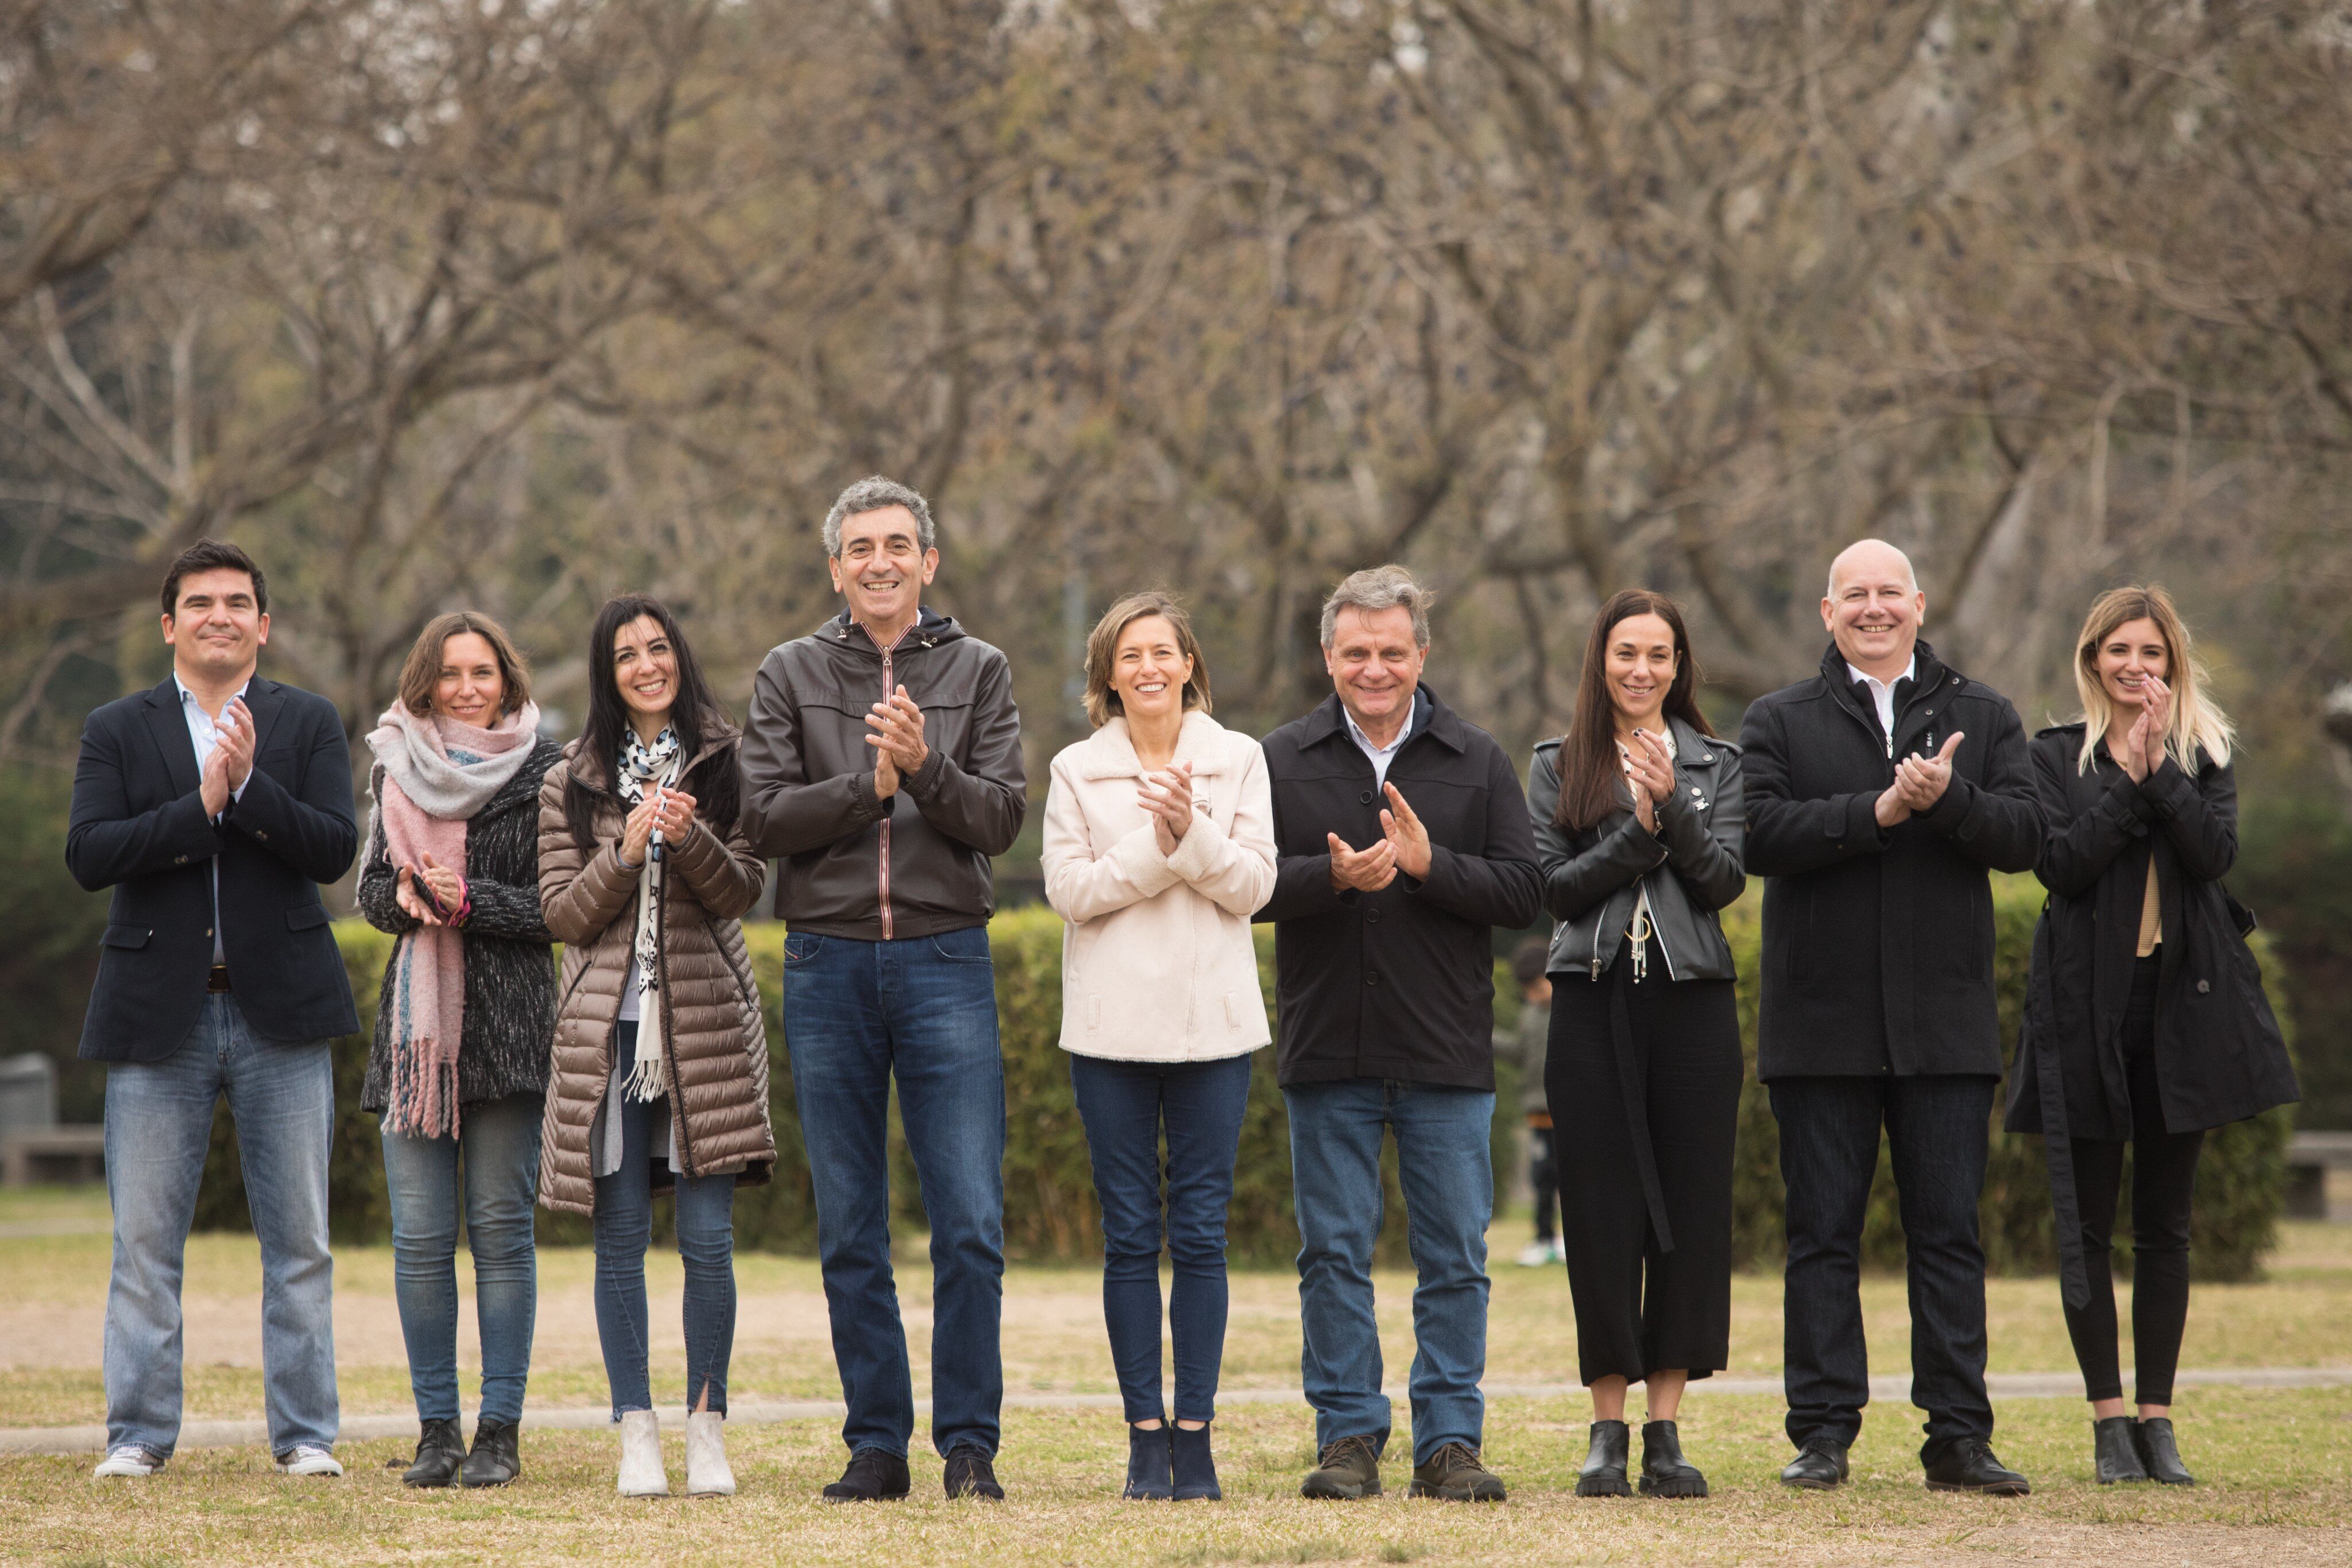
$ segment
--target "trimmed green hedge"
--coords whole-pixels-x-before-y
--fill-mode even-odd
[[[1058,1040],[1062,924],[1046,908],[1032,907],[1000,915],[992,926],[1010,1120],[1005,1166],[1007,1252],[1032,1261],[1085,1261],[1099,1257],[1098,1221],[1084,1136]],[[2247,1279],[2272,1247],[2284,1189],[2288,1113],[2283,1111],[2209,1136],[2199,1175],[2194,1265],[2203,1279]],[[390,939],[354,920],[336,927],[362,1009],[362,1033],[336,1042],[339,1117],[331,1177],[331,1227],[338,1241],[383,1241],[390,1233],[375,1118],[357,1109],[374,997]],[[769,923],[746,927],[774,1051],[772,1112],[781,1160],[771,1183],[738,1191],[737,1242],[748,1249],[808,1254],[814,1249],[814,1209],[779,1014],[783,926]],[[1228,1228],[1236,1262],[1276,1266],[1295,1255],[1286,1117],[1267,1051],[1257,1054]],[[2001,1274],[2045,1272],[2055,1265],[2053,1228],[2039,1139],[2000,1133],[1997,1119],[1980,1216],[1990,1266]],[[1765,1090],[1754,1082],[1756,990],[1743,983],[1739,1008],[1750,1079],[1743,1093],[1735,1181],[1735,1256],[1747,1266],[1770,1266],[1783,1251],[1777,1132]],[[2012,1050],[2040,887],[2029,878],[1996,879],[1997,961],[2005,1040]],[[211,1228],[248,1226],[225,1112],[217,1124],[197,1222]],[[1865,1228],[1865,1258],[1874,1267],[1899,1268],[1904,1249],[1895,1191],[1883,1160]],[[1727,914],[1727,929],[1744,977],[1759,969],[1758,900],[1752,895]],[[1515,1156],[1516,1074],[1500,1065],[1494,1151],[1499,1178]],[[894,1208],[901,1228],[922,1229],[919,1184],[894,1126]],[[1392,1145],[1386,1164],[1390,1209],[1381,1253],[1391,1263],[1406,1259]],[[541,1237],[551,1241],[584,1241],[584,1221],[541,1213]],[[1497,1021],[1507,1029],[1517,1016],[1518,994],[1497,965]],[[1271,994],[1271,930],[1258,927],[1261,969]]]

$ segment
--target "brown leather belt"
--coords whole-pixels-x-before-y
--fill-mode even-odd
[[[210,967],[207,989],[208,993],[226,993],[231,990],[228,970],[225,965],[215,965]]]

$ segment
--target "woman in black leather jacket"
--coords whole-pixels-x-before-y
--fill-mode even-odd
[[[1665,595],[1629,589],[1603,605],[1588,643],[1575,716],[1566,737],[1537,747],[1528,786],[1548,909],[1557,923],[1548,967],[1554,994],[1546,1084],[1553,1113],[1566,1252],[1578,1330],[1580,1379],[1591,1388],[1595,1417],[1577,1489],[1579,1496],[1626,1495],[1630,1432],[1623,1417],[1628,1383],[1648,1383],[1640,1490],[1664,1497],[1705,1497],[1706,1478],[1681,1455],[1675,1417],[1685,1382],[1722,1368],[1728,1355],[1733,1141],[1743,1071],[1734,994],[1735,967],[1716,914],[1745,889],[1739,747],[1715,736],[1693,698],[1699,676],[1678,608]]]
[[[2024,1022],[2009,1092],[2008,1128],[2043,1134],[2057,1215],[2064,1315],[2093,1407],[2096,1480],[2189,1483],[2168,1415],[2188,1304],[2192,1188],[2204,1131],[2297,1099],[2293,1066],[2240,927],[2252,923],[2221,886],[2237,850],[2237,802],[2228,721],[2204,693],[2185,626],[2161,587],[2117,588],[2095,601],[2076,644],[2075,680],[2084,719],[2042,731],[2030,748],[2046,829],[2035,872],[2051,894],[2037,930]],[[2131,1145],[2136,1422],[2123,1401],[2110,1256],[2126,1143]]]

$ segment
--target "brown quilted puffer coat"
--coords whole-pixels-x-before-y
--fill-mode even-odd
[[[739,916],[756,904],[766,869],[738,829],[722,840],[699,818],[690,839],[670,846],[660,907],[661,998],[668,1051],[672,1145],[679,1165],[697,1176],[735,1172],[744,1182],[766,1180],[777,1158],[768,1113],[769,1073],[764,1026]],[[559,1005],[543,1123],[539,1202],[551,1209],[593,1214],[592,1138],[609,1083],[615,1023],[635,937],[636,874],[622,867],[616,852],[625,814],[621,800],[595,779],[602,797],[593,820],[599,849],[583,858],[565,819],[564,794],[580,744],[576,739],[546,774],[539,798],[539,877],[547,928],[565,945],[558,984]],[[737,741],[732,731],[719,731],[688,766]],[[656,1185],[668,1181],[667,1162],[656,1162]]]

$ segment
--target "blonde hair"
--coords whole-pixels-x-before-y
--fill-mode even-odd
[[[1192,673],[1182,690],[1182,707],[1210,713],[1212,706],[1208,670],[1187,614],[1176,599],[1163,592],[1150,591],[1126,595],[1108,609],[1087,637],[1085,706],[1090,724],[1098,728],[1123,712],[1123,702],[1110,682],[1119,638],[1130,623],[1154,614],[1169,622],[1181,653],[1191,662]]]
[[[2183,768],[2194,773],[2199,750],[2218,766],[2229,763],[2234,735],[2233,725],[2206,693],[2209,677],[2194,655],[2189,633],[2167,591],[2158,584],[2120,587],[2103,593],[2092,603],[2077,642],[2074,674],[2086,731],[2077,769],[2088,772],[2097,746],[2107,733],[2115,708],[2098,675],[2098,649],[2120,626],[2143,618],[2155,622],[2167,645],[2168,668],[2164,678],[2172,694],[2172,712],[2164,747]]]
[[[440,674],[446,640],[466,632],[480,635],[490,647],[502,678],[501,718],[519,711],[530,699],[530,688],[528,664],[504,630],[491,618],[475,612],[453,612],[437,616],[424,627],[405,661],[398,683],[398,699],[419,718],[429,714]]]

